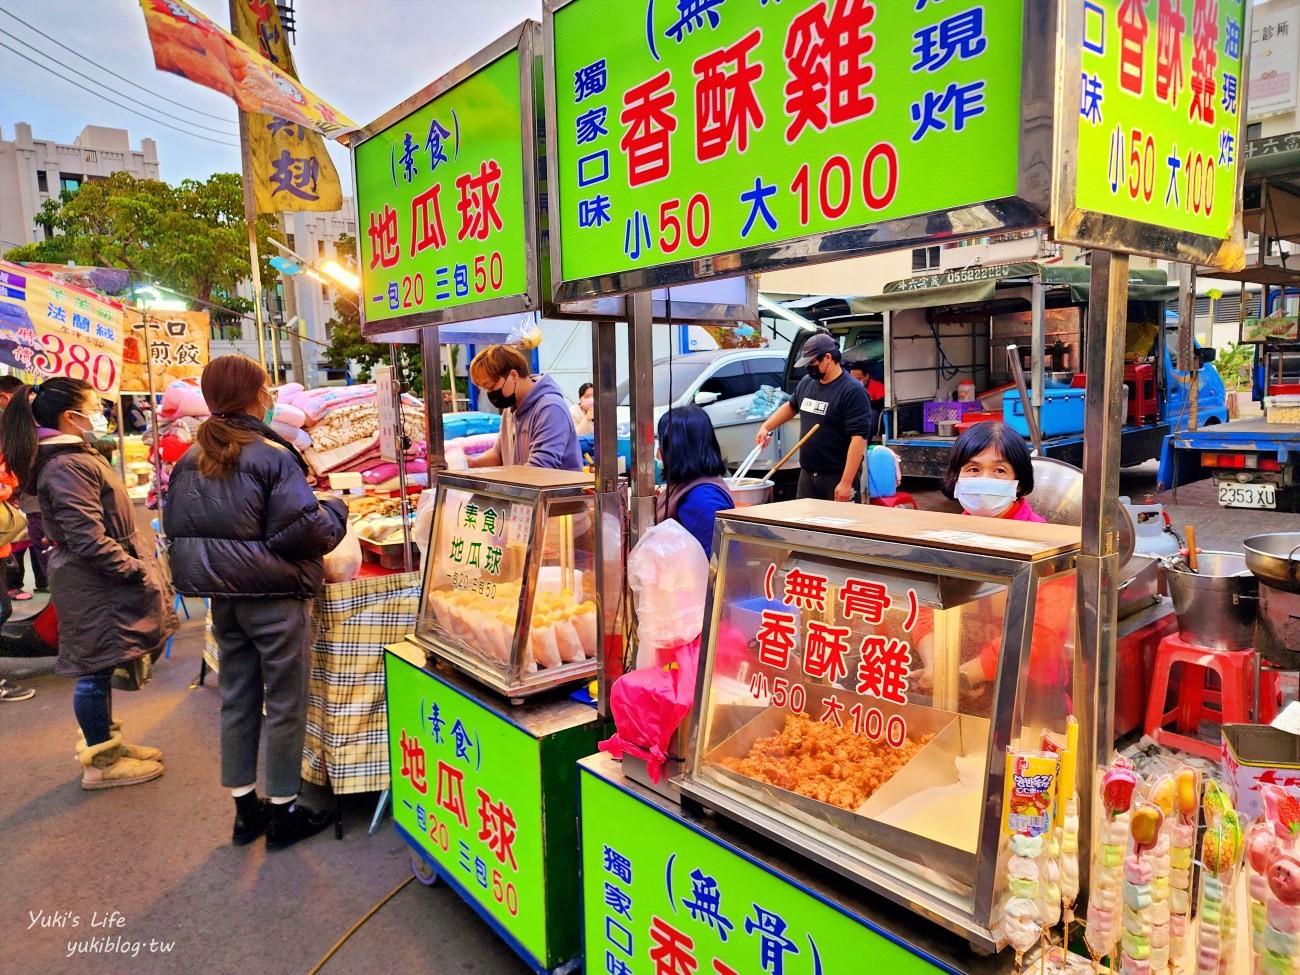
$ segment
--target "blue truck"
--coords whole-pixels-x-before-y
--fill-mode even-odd
[[[1195,430],[1179,429],[1166,440],[1158,477],[1162,491],[1212,477],[1221,507],[1300,512],[1300,422],[1278,422],[1300,414],[1300,395],[1300,327],[1294,314],[1244,321],[1241,334],[1257,348],[1252,374],[1252,399],[1266,403],[1268,416],[1260,415],[1202,427]]]
[[[837,331],[880,315],[883,339],[883,441],[899,455],[905,475],[939,477],[945,469],[954,437],[942,435],[935,418],[961,420],[967,409],[983,415],[1003,413],[1007,421],[1024,428],[1023,408],[1015,391],[1006,346],[1017,345],[1027,379],[1036,373],[1032,350],[1035,328],[1042,328],[1044,402],[1040,414],[1044,454],[1081,467],[1085,437],[1079,354],[1084,347],[1089,267],[1028,262],[926,274],[889,284],[880,296],[852,300],[850,315],[818,323]],[[1126,338],[1128,403],[1121,444],[1121,465],[1134,466],[1159,457],[1167,437],[1188,428],[1187,374],[1174,369],[1175,326],[1166,321],[1166,306],[1173,308],[1178,293],[1161,270],[1131,270]],[[1225,385],[1212,365],[1215,350],[1197,346],[1198,375],[1197,424],[1201,428],[1227,422]],[[965,379],[971,382],[981,402],[958,405],[958,387]]]

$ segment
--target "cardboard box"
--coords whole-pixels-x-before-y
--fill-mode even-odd
[[[1259,789],[1266,783],[1300,791],[1300,736],[1273,727],[1248,724],[1224,724],[1222,728],[1222,764],[1236,794],[1236,808],[1248,823],[1263,812]]]

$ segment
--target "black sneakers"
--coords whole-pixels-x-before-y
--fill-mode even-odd
[[[270,822],[266,830],[267,849],[271,850],[282,849],[322,831],[334,823],[334,812],[318,812],[295,802],[286,804],[271,804]]]
[[[0,677],[0,701],[4,703],[22,701],[32,698],[35,693],[35,689],[14,684]]]
[[[258,796],[255,791],[235,799],[237,809],[232,836],[232,844],[238,846],[250,843],[265,833],[271,818],[271,802]]]

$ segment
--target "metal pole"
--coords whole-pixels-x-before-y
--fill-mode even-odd
[[[245,212],[249,241],[250,263],[250,281],[258,344],[258,362],[265,367],[267,362],[262,306],[262,290],[259,272],[259,260],[256,223],[257,213],[249,136],[249,123],[247,114],[240,110],[238,117]],[[229,15],[231,31],[235,33],[238,20],[238,0],[229,0]]]
[[[396,435],[398,477],[401,506],[398,511],[402,513],[403,557],[404,572],[410,573],[413,569],[412,544],[409,518],[405,517],[405,508],[407,501],[407,482],[405,457],[407,446],[402,408],[402,395],[405,382],[400,368],[399,347],[393,342],[389,346],[393,380],[392,391],[397,428]]]
[[[1197,429],[1199,373],[1200,364],[1195,355],[1194,341],[1195,331],[1196,266],[1189,265],[1178,265],[1179,276],[1177,369],[1186,374],[1187,396],[1187,429],[1193,431]]]
[[[634,545],[655,520],[655,449],[653,375],[653,318],[651,292],[638,292],[627,298],[629,317],[629,384],[632,425],[632,538],[629,545]]]
[[[142,321],[145,339],[146,353],[145,357],[147,385],[149,392],[150,408],[149,412],[153,446],[153,490],[158,503],[159,519],[159,537],[165,537],[165,530],[162,526],[162,500],[161,469],[162,463],[157,412],[158,404],[156,400],[153,373],[152,344],[150,338],[150,324],[147,308],[142,308]]]
[[[430,472],[446,469],[443,420],[443,402],[441,392],[441,348],[435,328],[424,328],[419,331],[422,359],[422,382],[426,413],[426,429],[427,463]]]
[[[118,469],[124,484],[126,483],[125,443],[124,421],[121,392],[114,401],[118,446]]]
[[[1031,283],[1031,352],[1032,356],[1031,377],[1031,386],[1032,412],[1036,421],[1041,421],[1041,408],[1044,401],[1046,340],[1045,331],[1045,289],[1040,273],[1036,273]]]
[[[617,335],[613,321],[592,322],[592,342],[595,436],[595,482],[597,586],[596,597],[601,623],[601,637],[598,648],[598,713],[604,718],[610,717],[609,692],[613,682],[625,672],[625,647],[631,644],[624,631],[627,500],[620,486],[617,461]]]
[[[1087,340],[1083,353],[1086,365],[1086,431],[1083,460],[1082,541],[1078,572],[1078,654],[1074,676],[1073,699],[1080,726],[1078,767],[1081,771],[1081,824],[1090,835],[1091,810],[1096,791],[1095,775],[1101,763],[1107,762],[1113,743],[1119,555],[1119,486],[1122,395],[1129,264],[1129,256],[1094,250],[1092,254],[1090,297],[1087,309]],[[1081,836],[1080,849],[1090,849],[1088,835]]]

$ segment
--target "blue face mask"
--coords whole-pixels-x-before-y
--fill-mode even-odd
[[[999,517],[1008,511],[1016,500],[1019,484],[1018,480],[1007,480],[983,477],[967,477],[958,479],[954,487],[954,497],[970,515],[988,517]]]

